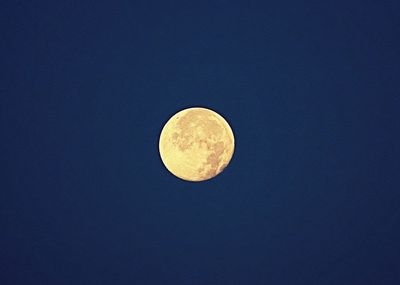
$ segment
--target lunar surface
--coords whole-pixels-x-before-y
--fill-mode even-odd
[[[161,158],[165,166],[171,173],[180,178],[189,181],[203,181],[214,177],[223,171],[230,161],[233,155],[234,149],[234,135],[229,125],[224,118],[215,112],[205,108],[196,107],[185,109],[173,115],[165,125],[161,133],[159,143],[159,150]]]

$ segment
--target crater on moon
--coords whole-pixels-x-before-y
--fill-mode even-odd
[[[209,179],[219,174],[228,164],[232,157],[234,150],[234,138],[233,133],[229,125],[222,116],[211,110],[197,107],[183,110],[174,115],[166,124],[161,132],[159,144],[159,149],[162,160],[168,170],[176,176],[185,180],[194,181],[200,181]]]

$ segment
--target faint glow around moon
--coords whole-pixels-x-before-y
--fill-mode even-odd
[[[233,155],[234,149],[234,135],[229,125],[224,118],[217,113],[209,109],[197,107],[182,110],[170,118],[163,128],[159,140],[159,150],[161,158],[165,166],[171,173],[180,178],[189,181],[201,181],[209,179],[219,174],[229,163]]]

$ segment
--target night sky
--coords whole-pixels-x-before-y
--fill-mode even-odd
[[[243,285],[288,284],[400,284],[400,4],[396,1],[237,1],[5,1],[0,7],[0,284],[82,284]],[[236,153],[225,171],[213,179],[198,183],[186,182],[175,177],[166,170],[159,156],[158,139],[163,125],[176,111],[193,106],[201,106],[215,110],[227,119],[235,133]]]

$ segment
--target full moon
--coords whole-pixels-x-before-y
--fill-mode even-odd
[[[159,150],[162,161],[168,170],[174,175],[184,180],[191,181],[201,181],[210,179],[222,172],[229,163],[234,153],[234,135],[227,121],[219,114],[209,109],[197,107],[182,110],[171,117],[162,129],[159,141]]]

